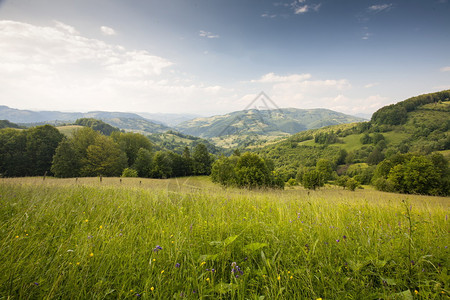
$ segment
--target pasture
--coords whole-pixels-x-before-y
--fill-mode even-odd
[[[329,187],[316,191],[297,189],[252,191],[237,189],[226,189],[214,184],[206,177],[197,177],[165,180],[130,178],[97,178],[61,179],[35,178],[0,179],[0,299],[303,299],[449,299],[449,198],[384,193],[372,190],[350,191]]]

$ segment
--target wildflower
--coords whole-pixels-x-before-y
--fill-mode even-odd
[[[157,251],[162,250],[162,247],[158,245],[152,250],[155,252],[159,252]]]
[[[133,293],[133,290],[130,290],[131,293]]]
[[[201,266],[205,265],[207,263],[203,261],[200,265]]]
[[[180,268],[180,263],[176,263],[175,266],[176,268]]]
[[[17,236],[16,234],[15,238],[19,238],[18,234]]]
[[[164,272],[164,270],[162,270],[161,273],[162,275]]]
[[[138,293],[136,293],[136,297],[139,297],[142,296]]]
[[[337,239],[336,242],[339,243],[340,241],[341,240]]]
[[[417,296],[419,293],[416,289],[414,292]]]
[[[154,262],[157,260],[155,258],[151,260]]]
[[[154,291],[154,287],[153,286],[149,289],[153,292]]]
[[[347,238],[345,234],[343,237],[343,239],[346,239]]]
[[[291,274],[290,279],[293,279],[293,276]]]
[[[95,255],[92,253],[90,253],[90,257],[93,257]]]
[[[100,224],[99,229],[102,229],[104,227],[101,225]]]
[[[281,280],[281,277],[282,276],[278,275],[277,280]]]
[[[209,276],[207,279],[206,277],[206,281],[209,282],[210,280]]]
[[[87,219],[85,220],[86,224],[89,220]]]
[[[39,286],[39,283],[38,282],[34,282],[34,285]]]

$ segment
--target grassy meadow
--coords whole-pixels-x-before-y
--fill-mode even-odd
[[[329,187],[316,191],[297,189],[254,191],[221,188],[206,177],[159,180],[132,178],[96,178],[58,179],[40,178],[0,179],[0,299],[303,299],[448,299],[450,293],[449,280],[449,198],[393,194],[369,190],[350,191]]]

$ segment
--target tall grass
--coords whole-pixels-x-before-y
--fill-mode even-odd
[[[449,198],[410,196],[362,190],[353,193],[337,189],[308,192],[303,190],[263,191],[226,190],[214,185],[206,177],[177,180],[149,180],[125,178],[120,182],[118,178],[68,179],[30,178],[26,179],[2,179],[0,186],[0,299],[80,299],[95,298],[218,299],[372,299],[448,298],[449,240]]]

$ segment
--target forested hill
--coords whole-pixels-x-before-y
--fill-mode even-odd
[[[410,162],[412,156],[418,156],[430,163],[430,155],[436,153],[446,158],[450,158],[450,90],[417,96],[398,103],[381,108],[374,114],[371,121],[353,124],[331,126],[315,130],[310,130],[298,133],[288,138],[256,150],[260,154],[274,162],[276,170],[286,179],[293,178],[301,179],[304,170],[317,167],[317,163],[324,159],[328,161],[335,175],[345,175],[357,179],[359,183],[366,184],[373,183],[374,176],[388,180],[390,168],[386,167],[387,171],[376,173],[377,167],[380,163],[389,161],[385,165],[396,166],[398,162]],[[400,190],[392,187],[397,179],[391,178],[386,189]],[[425,170],[418,170],[418,174],[425,174]],[[432,185],[431,181],[423,184]],[[448,174],[441,175],[448,178]]]
[[[331,125],[364,121],[364,119],[325,109],[300,109],[289,108],[285,109],[265,110],[256,110],[254,109],[234,112],[224,115],[215,116],[207,118],[198,118],[182,123],[175,128],[183,133],[210,139],[220,146],[228,148],[241,148],[259,142],[276,138],[283,137],[302,131]]]

